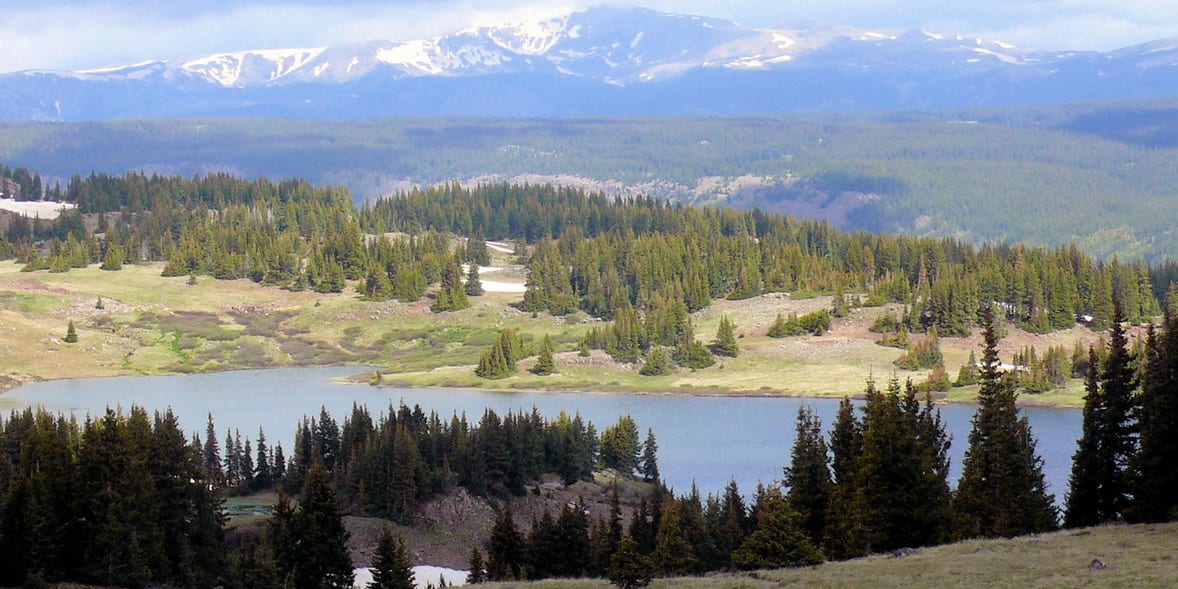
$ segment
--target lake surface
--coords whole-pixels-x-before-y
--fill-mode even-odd
[[[381,388],[336,382],[332,379],[365,371],[356,367],[319,367],[244,371],[193,375],[65,380],[29,384],[0,395],[0,411],[39,405],[53,412],[71,412],[79,416],[102,414],[107,406],[141,406],[150,411],[172,408],[187,433],[204,436],[207,416],[211,411],[222,443],[227,429],[240,430],[243,436],[256,441],[259,425],[271,444],[280,441],[289,456],[296,424],[306,415],[317,416],[323,406],[342,424],[355,403],[367,405],[374,417],[403,402],[446,417],[463,412],[475,423],[487,407],[502,415],[512,411],[537,409],[551,419],[563,411],[580,414],[595,424],[599,433],[625,413],[635,418],[644,439],[647,428],[653,428],[659,444],[659,465],[662,476],[678,493],[686,492],[694,481],[703,493],[721,491],[731,478],[748,494],[756,484],[780,479],[790,456],[797,410],[803,403],[811,406],[829,429],[839,402],[831,399],[708,397],[574,393],[507,393],[452,389]],[[1081,410],[1026,408],[1051,490],[1062,504],[1077,438],[1081,432]],[[951,485],[958,477],[975,407],[966,403],[940,406],[947,431],[953,437]]]

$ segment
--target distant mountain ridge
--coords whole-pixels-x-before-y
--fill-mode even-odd
[[[276,115],[326,119],[419,114],[529,116],[736,114],[795,110],[936,108],[1169,96],[1178,94],[1178,37],[1104,53],[1023,49],[1000,41],[919,31],[879,31],[813,24],[757,29],[718,19],[670,14],[639,8],[600,7],[538,22],[470,28],[434,38],[407,42],[366,41],[327,47],[245,51],[71,72],[28,71],[0,76],[0,118],[11,120],[74,120],[225,115]]]

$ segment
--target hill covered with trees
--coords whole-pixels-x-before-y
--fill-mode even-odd
[[[534,120],[414,118],[320,123],[254,119],[110,122],[77,124],[7,124],[0,126],[0,158],[26,168],[42,170],[46,190],[82,169],[120,175],[128,170],[187,176],[226,171],[247,177],[303,177],[316,184],[347,184],[359,201],[390,193],[410,185],[429,185],[450,180],[525,179],[566,183],[629,194],[648,194],[684,203],[715,202],[734,207],[759,208],[829,220],[841,228],[958,238],[971,243],[1006,241],[1058,247],[1072,241],[1099,258],[1160,260],[1178,252],[1173,233],[1163,220],[1172,217],[1175,160],[1173,103],[1157,101],[918,113],[836,113],[712,119],[588,119]]]

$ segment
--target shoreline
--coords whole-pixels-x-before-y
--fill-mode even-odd
[[[332,378],[336,383],[385,389],[406,388],[441,390],[470,390],[492,393],[575,394],[600,395],[666,396],[713,398],[737,398],[842,399],[863,400],[863,393],[845,395],[817,394],[801,394],[780,390],[761,390],[727,389],[711,386],[683,386],[673,389],[642,388],[605,385],[596,389],[560,385],[545,387],[528,383],[524,386],[499,387],[416,383],[409,380],[398,380],[395,374],[384,374],[380,384],[372,384],[371,379],[375,372],[384,369],[370,364],[343,364],[283,365],[263,367],[229,367],[223,370],[192,372],[164,372],[154,373],[134,372],[85,376],[57,377],[33,377],[27,380],[21,380],[11,375],[0,377],[0,400],[7,393],[27,384],[63,380],[104,379],[134,377],[169,377],[191,375],[290,369],[304,369],[353,367],[359,370],[356,374]],[[1026,408],[1061,409],[1079,409],[1083,406],[1038,400],[1035,395],[1020,394],[1017,405]],[[933,405],[974,404],[976,397],[951,396],[945,392],[933,392],[932,397]],[[489,385],[500,381],[490,381]]]

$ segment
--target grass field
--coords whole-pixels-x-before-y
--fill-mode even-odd
[[[884,308],[863,308],[836,322],[827,335],[771,339],[765,334],[777,313],[804,313],[830,306],[830,297],[795,299],[780,293],[739,301],[719,301],[694,316],[697,338],[710,341],[723,314],[733,318],[741,353],[702,370],[679,370],[664,377],[640,377],[636,366],[616,363],[599,351],[584,359],[573,351],[580,337],[599,322],[579,313],[564,318],[523,313],[510,304],[520,301],[520,293],[492,293],[472,299],[473,307],[457,312],[431,314],[428,298],[412,303],[362,301],[352,287],[334,295],[263,287],[246,280],[222,281],[202,276],[192,285],[186,277],[162,278],[160,264],[126,266],[119,272],[105,272],[93,267],[62,273],[21,273],[19,264],[0,263],[0,386],[9,387],[34,380],[137,374],[168,374],[249,368],[352,363],[378,367],[383,385],[469,387],[493,390],[539,390],[832,397],[860,394],[869,376],[883,382],[894,373],[901,379],[925,380],[927,371],[898,371],[892,363],[902,351],[878,345],[868,328]],[[525,359],[518,374],[499,380],[483,380],[472,374],[476,363],[501,327],[514,327],[527,342],[549,335],[557,348],[558,375],[536,376],[525,371],[535,360]],[[1002,343],[1003,359],[1025,346],[1045,347],[1095,341],[1099,335],[1080,327],[1040,337],[1011,328]],[[978,336],[942,340],[941,346],[951,378],[981,343]],[[1022,398],[1024,403],[1055,406],[1080,406],[1082,388],[1077,380],[1064,389]],[[968,387],[949,391],[946,400],[969,401],[977,391]],[[75,322],[80,342],[71,345],[63,341],[69,321]],[[518,267],[509,268],[495,278],[523,281]],[[508,266],[505,254],[495,264]]]
[[[649,587],[653,589],[748,589],[781,587],[903,589],[932,588],[1164,588],[1178,586],[1178,524],[1161,525],[1109,526],[1000,540],[976,540],[925,549],[898,558],[882,555],[800,569],[786,569],[740,574],[720,574],[694,578],[655,579]],[[568,589],[593,589],[611,587],[605,580],[572,580],[513,584],[488,584],[487,588]],[[1091,566],[1098,558],[1106,568]]]

